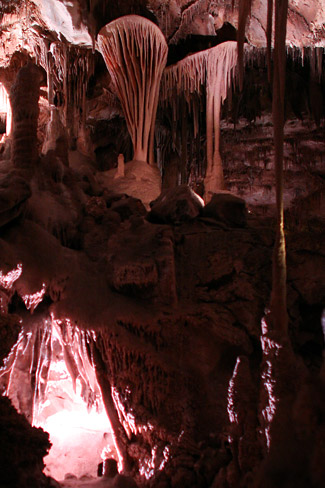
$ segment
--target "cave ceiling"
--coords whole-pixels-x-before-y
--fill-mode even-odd
[[[50,43],[57,40],[89,48],[94,47],[97,34],[101,27],[115,18],[132,13],[144,16],[157,23],[164,34],[169,45],[176,44],[189,35],[214,35],[225,24],[230,24],[236,28],[238,23],[238,13],[237,2],[233,0],[173,0],[169,1],[153,0],[136,0],[109,2],[102,0],[12,0],[0,3],[0,10],[2,18],[1,40],[0,47],[1,53],[0,62],[4,67],[9,61],[14,51],[21,51],[33,54],[39,38],[45,39]],[[323,47],[325,43],[325,4],[324,0],[315,0],[311,3],[300,0],[290,0],[289,5],[287,29],[287,45],[296,47],[311,46]],[[258,47],[266,47],[267,0],[253,0],[252,9],[246,30],[246,38],[249,44]]]

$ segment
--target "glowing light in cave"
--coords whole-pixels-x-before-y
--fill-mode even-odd
[[[163,470],[166,464],[169,459],[170,455],[170,451],[168,446],[165,446],[165,447],[163,451],[163,455],[164,459],[163,460],[159,466],[159,468],[158,468],[160,471]]]
[[[6,130],[5,134],[8,135],[10,134],[12,125],[12,115],[11,106],[8,94],[5,88],[1,82],[0,84],[0,118],[3,114],[6,118]]]
[[[84,399],[83,385],[79,377],[74,385],[63,357],[63,352],[60,346],[58,333],[53,326],[52,349],[52,358],[44,401],[40,404],[34,417],[34,425],[42,428],[49,433],[52,446],[48,456],[44,458],[45,466],[44,473],[58,480],[63,480],[67,473],[71,473],[79,478],[84,475],[97,476],[97,467],[104,457],[117,457],[112,438],[111,427],[104,408],[101,396],[96,396],[96,400],[93,406],[87,405]]]
[[[325,308],[322,313],[321,319],[321,323],[322,329],[324,340],[325,342]]]
[[[262,320],[262,331],[265,331],[261,337],[261,343],[264,359],[265,366],[262,375],[263,384],[267,393],[267,403],[262,411],[262,415],[265,421],[265,426],[264,430],[266,439],[267,448],[269,449],[271,443],[270,430],[273,418],[275,416],[278,400],[275,394],[276,380],[273,364],[274,359],[279,355],[279,350],[283,347],[266,335],[268,328],[264,317]]]
[[[147,479],[150,479],[154,474],[155,463],[156,459],[157,451],[157,446],[154,446],[151,451],[151,458],[147,459],[142,462],[142,464],[139,469],[139,473]]]
[[[238,372],[238,370],[240,363],[240,357],[237,357],[237,359],[233,372],[233,374],[229,382],[228,391],[227,408],[229,419],[231,423],[238,423],[238,419],[236,410],[235,409],[234,395],[235,393],[235,383]]]
[[[7,292],[11,290],[15,281],[21,276],[22,272],[22,265],[20,262],[17,266],[5,274],[0,270],[0,312],[3,313],[7,311],[8,301],[8,294]]]
[[[0,269],[0,286],[7,290],[11,289],[14,282],[19,278],[22,273],[22,264],[18,263],[16,267],[7,273],[5,275]]]
[[[22,298],[25,304],[26,308],[32,312],[34,311],[34,310],[43,299],[46,289],[46,285],[44,282],[41,289],[33,294],[26,294],[22,296]]]

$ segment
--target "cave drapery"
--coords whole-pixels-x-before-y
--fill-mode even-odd
[[[310,486],[321,487],[324,483],[324,359],[324,180],[325,66],[324,1],[316,0],[313,5],[287,0],[178,0],[166,1],[136,0],[108,5],[104,0],[23,0],[0,1],[0,120],[2,137],[0,143],[0,382],[2,394],[0,408],[2,486],[50,487],[56,482],[44,473],[44,457],[51,446],[44,431],[33,427],[47,410],[65,408],[60,393],[48,396],[55,361],[64,362],[73,392],[80,391],[80,400],[92,412],[102,398],[112,441],[107,451],[120,463],[113,485],[160,487],[227,488]],[[102,486],[105,481],[89,477],[70,482]],[[60,481],[61,486],[69,486],[69,479]],[[59,473],[70,473],[67,465]]]

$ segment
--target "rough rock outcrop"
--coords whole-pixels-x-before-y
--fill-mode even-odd
[[[4,226],[21,215],[21,214],[26,207],[26,202],[31,195],[31,191],[27,182],[20,176],[12,172],[5,175],[0,174],[0,227]]]
[[[164,190],[157,199],[150,203],[151,209],[148,218],[151,222],[170,224],[184,222],[193,219],[199,215],[200,211],[204,204],[203,200],[187,185],[181,185],[171,189]]]
[[[43,458],[48,452],[51,445],[48,439],[48,434],[41,429],[32,428],[24,416],[18,413],[11,404],[9,398],[0,397],[0,430],[1,484],[2,488],[19,488],[26,487],[45,488],[50,486],[50,482],[42,472],[44,465]]]
[[[31,62],[20,69],[10,93],[10,101],[12,109],[13,127],[13,138],[11,158],[14,166],[18,169],[27,170],[31,175],[34,171],[36,162],[39,156],[38,151],[37,130],[39,110],[38,104],[40,93],[40,86],[43,79],[42,69]]]
[[[232,227],[245,227],[247,218],[246,202],[241,198],[228,192],[220,192],[218,193],[213,193],[210,201],[202,210],[201,215],[204,217],[210,218],[223,223]]]

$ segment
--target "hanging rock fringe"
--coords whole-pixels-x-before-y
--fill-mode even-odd
[[[207,151],[207,163],[205,183],[206,198],[209,198],[210,193],[223,188],[223,172],[219,149],[220,119],[220,112],[221,104],[226,98],[229,86],[235,74],[237,63],[237,42],[229,41],[201,52],[196,53],[187,57],[175,65],[167,68],[163,74],[161,94],[162,103],[171,105],[173,114],[172,118],[174,122],[181,118],[179,99],[181,94],[185,98],[189,111],[193,115],[194,137],[198,135],[200,111],[198,105],[201,99],[193,96],[203,93],[205,87],[206,97],[206,129]]]
[[[161,76],[167,60],[167,54],[168,48],[164,36],[157,26],[147,19],[134,15],[129,15],[118,19],[110,23],[101,29],[98,36],[98,45],[112,79],[117,95],[120,99],[129,132],[133,143],[135,160],[147,161],[149,147],[152,143],[158,100]]]
[[[176,64],[165,69],[162,77],[160,98],[163,105],[170,105],[173,110],[173,120],[178,120],[180,115],[178,111],[177,102],[179,95],[184,94],[189,109],[193,114],[197,115],[197,107],[193,107],[194,94],[203,94],[203,88],[211,82],[215,81],[219,72],[220,86],[220,97],[221,103],[225,100],[232,77],[234,77],[237,60],[236,43],[232,41],[229,41],[203,51],[188,56]],[[193,123],[198,127],[198,121],[196,116]]]

